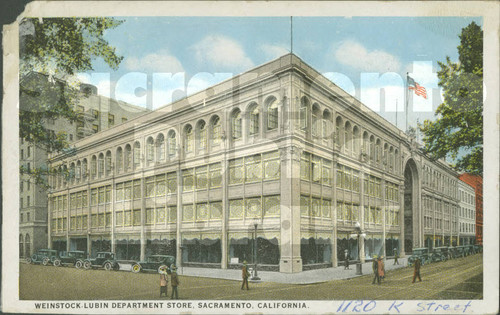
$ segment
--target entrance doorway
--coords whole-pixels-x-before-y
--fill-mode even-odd
[[[404,194],[404,250],[408,253],[412,252],[413,248],[421,246],[416,242],[418,239],[418,217],[418,177],[417,166],[414,160],[410,159],[406,163],[404,171],[404,181],[405,185]]]

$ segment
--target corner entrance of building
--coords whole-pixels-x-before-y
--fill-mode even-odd
[[[413,159],[409,159],[406,164],[404,171],[404,183],[405,187],[404,192],[404,249],[406,253],[411,253],[414,247],[418,247],[418,244],[415,244],[415,239],[414,234],[417,233],[418,235],[418,231],[415,231],[415,226],[414,221],[416,217],[418,210],[418,200],[417,196],[418,188],[418,178],[417,167]]]

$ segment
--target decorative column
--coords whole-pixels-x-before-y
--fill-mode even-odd
[[[331,193],[332,199],[331,205],[332,211],[332,237],[331,242],[332,254],[331,252],[332,267],[337,267],[338,263],[337,250],[337,206],[336,208],[337,200],[337,195],[336,191],[337,191],[336,187],[337,185],[336,178],[338,154],[333,153],[332,158],[332,178],[333,176],[332,185],[332,195]]]
[[[386,244],[386,219],[387,206],[385,190],[386,185],[385,184],[385,177],[384,173],[382,173],[381,184],[381,188],[380,186],[381,191],[382,205],[382,227],[383,251],[384,261],[385,261],[387,257],[386,252],[387,251]]]
[[[364,193],[365,188],[364,185],[364,176],[365,178],[364,168],[362,164],[361,165],[359,177],[360,193],[360,216],[359,214],[360,220],[361,230],[366,231],[364,213],[365,213],[364,208],[365,210]],[[364,243],[365,245],[365,237],[360,243],[359,241],[360,251],[360,258],[362,264],[366,261]]]
[[[111,186],[112,187],[111,192],[111,204],[110,208],[111,214],[111,229],[110,234],[111,248],[111,252],[115,253],[116,251],[115,236],[115,207],[116,197],[115,190],[116,192],[115,181],[114,171],[113,169],[113,174]],[[133,187],[132,189],[132,194],[133,192]]]
[[[405,257],[405,220],[404,216],[405,210],[405,198],[404,196],[405,192],[405,188],[404,181],[401,181],[399,187],[400,200],[399,205],[400,211],[399,209],[399,214],[400,236],[400,257]]]
[[[86,233],[87,235],[87,254],[90,255],[91,253],[91,244],[90,231],[89,233],[91,226],[91,204],[92,202],[90,184],[90,179],[88,179],[87,190],[87,229]]]
[[[222,137],[222,144],[224,147],[224,151],[223,158],[221,162],[222,190],[222,211],[221,242],[221,251],[222,255],[221,260],[221,269],[227,269],[228,267],[229,246],[228,231],[229,210],[228,193],[228,180],[229,172],[227,168],[227,145],[225,133]],[[226,119],[222,120],[226,122]]]
[[[66,252],[68,252],[70,251],[69,232],[69,231],[71,224],[70,220],[71,216],[70,217],[71,208],[70,210],[71,200],[69,191],[69,184],[68,182],[67,197],[67,210],[65,216],[66,214],[66,223],[67,221],[65,234],[66,238]],[[64,217],[63,220],[64,221]],[[64,226],[64,222],[63,223]]]
[[[183,251],[181,247],[182,245],[181,225],[182,217],[182,195],[183,191],[182,178],[182,174],[180,162],[179,158],[177,173],[177,207],[176,230],[176,265],[181,268],[182,264],[182,257]],[[180,157],[180,152],[179,153],[179,157]]]
[[[146,197],[145,190],[145,186],[144,171],[142,171],[141,182],[141,221],[140,242],[140,260],[143,261],[145,260],[145,249],[146,245],[145,234],[145,195]],[[132,218],[131,219],[133,220],[134,207],[132,205],[132,215],[131,213]],[[133,194],[133,181],[132,183],[132,196]],[[133,205],[134,204],[133,199],[133,195],[131,204]]]
[[[281,149],[281,201],[282,205],[281,210],[281,242],[280,272],[287,273],[302,272],[302,261],[300,253],[301,226],[300,223],[300,166],[301,148],[291,145]]]

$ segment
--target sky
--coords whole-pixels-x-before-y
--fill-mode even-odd
[[[78,78],[83,82],[97,85],[99,94],[151,109],[155,109],[272,60],[291,51],[307,63],[390,122],[402,129],[406,129],[405,98],[405,84],[407,74],[427,90],[427,99],[413,94],[409,99],[408,125],[415,127],[417,120],[434,119],[434,111],[442,101],[436,73],[439,69],[438,61],[445,61],[448,55],[453,62],[458,60],[457,47],[461,30],[473,21],[482,27],[482,19],[478,17],[292,17],[193,17],[116,17],[124,22],[115,29],[106,31],[105,38],[124,58],[118,70],[112,70],[100,59],[93,62],[94,71],[79,74]]]

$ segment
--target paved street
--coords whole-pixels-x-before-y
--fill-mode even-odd
[[[258,283],[250,283],[250,291],[240,291],[241,282],[234,280],[185,275],[187,270],[180,277],[179,295],[182,300],[325,300],[365,299],[385,300],[464,299],[481,299],[483,295],[482,287],[483,281],[483,261],[481,253],[467,257],[426,265],[421,268],[422,282],[412,283],[413,268],[402,268],[387,271],[385,281],[380,285],[372,285],[372,275],[304,284],[284,283],[267,281],[265,276],[261,276],[265,281]],[[124,271],[82,270],[72,268],[22,264],[20,266],[20,299],[25,300],[152,300],[159,299],[159,275],[154,273],[135,274]],[[330,269],[330,272],[342,275],[340,268]],[[327,270],[310,271],[311,278],[316,273],[325,273]],[[214,273],[207,269],[206,276],[214,276]],[[392,264],[392,260],[388,260],[387,265]],[[279,281],[280,276],[275,277],[275,281]],[[370,272],[365,267],[364,272]]]

